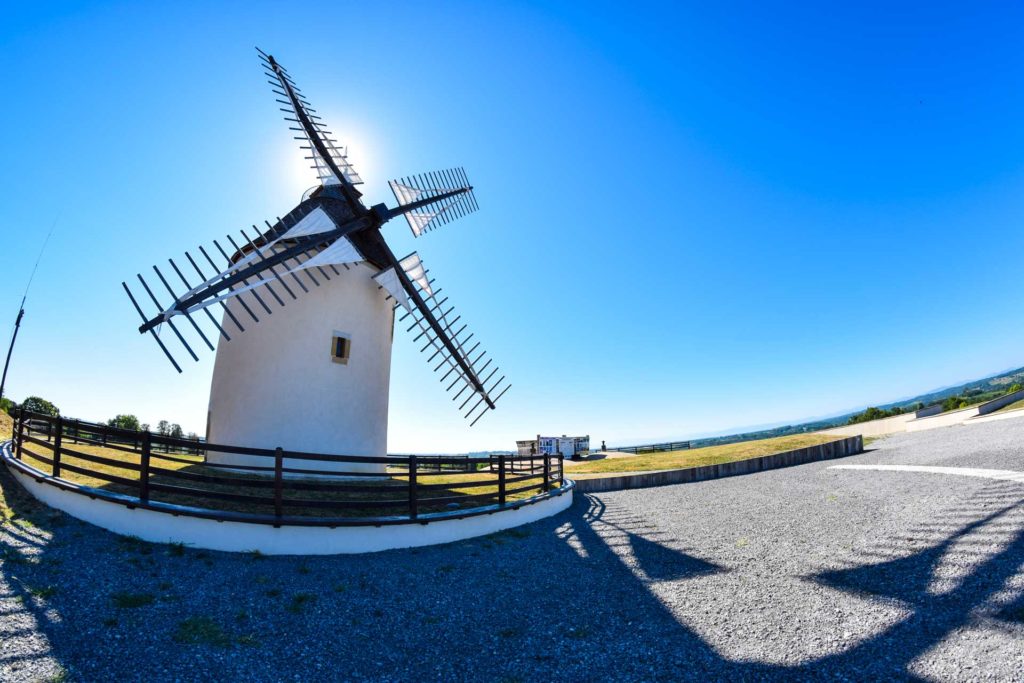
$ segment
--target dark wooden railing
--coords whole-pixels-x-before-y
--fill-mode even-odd
[[[691,442],[686,441],[684,442],[670,442],[655,444],[635,446],[607,448],[606,451],[626,452],[636,454],[663,452],[681,450],[685,450],[691,448]]]
[[[213,444],[20,411],[15,422],[10,464],[36,479],[69,490],[124,505],[220,520],[264,523],[276,525],[341,526],[419,523],[485,514],[522,507],[568,491],[561,456],[401,456],[373,457],[318,454]],[[210,453],[249,456],[242,465],[210,461]],[[101,453],[84,451],[79,444],[100,447]]]

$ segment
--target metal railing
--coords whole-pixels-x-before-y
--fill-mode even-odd
[[[11,456],[6,462],[29,476],[67,490],[134,507],[214,519],[283,525],[344,526],[419,523],[493,513],[534,503],[567,492],[562,456],[505,456],[471,458],[464,456],[404,456],[372,457],[317,454],[206,443],[20,411],[15,422]],[[249,456],[243,464],[210,462],[209,453]],[[78,443],[101,447],[101,453],[82,451]]]

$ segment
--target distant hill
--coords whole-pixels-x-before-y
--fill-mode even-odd
[[[1024,367],[980,379],[942,388],[917,396],[874,406],[885,411],[898,408],[911,410],[920,403],[926,407],[944,402],[948,398],[957,396],[970,398],[974,402],[1004,393],[1010,386],[1016,383],[1024,384]],[[820,420],[737,434],[691,440],[691,445],[695,447],[769,438],[807,432],[811,432],[847,424],[853,416],[862,411],[857,411]]]

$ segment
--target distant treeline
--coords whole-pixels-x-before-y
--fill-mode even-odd
[[[60,410],[55,404],[43,398],[36,396],[29,396],[20,405],[6,398],[0,400],[0,409],[13,416],[18,408],[34,413],[55,417],[60,416]],[[137,417],[131,414],[119,414],[106,421],[107,426],[128,430],[143,431],[150,431],[150,425],[146,423],[141,423]],[[185,434],[179,424],[162,420],[156,426],[155,433],[160,435],[175,438],[185,438],[195,440],[199,437],[193,432]]]
[[[923,402],[919,402],[910,406],[898,406],[887,409],[883,409],[876,407],[870,407],[861,413],[856,414],[850,417],[846,424],[856,424],[899,415],[916,411],[926,407]]]
[[[906,406],[897,406],[887,409],[875,407],[870,407],[863,411],[852,416],[848,419],[847,424],[856,424],[912,412],[934,405],[942,405],[943,412],[960,409],[992,400],[1001,396],[1019,391],[1024,387],[1019,383],[1015,383],[1004,389],[998,389],[986,391],[979,387],[964,389],[961,393],[947,397],[940,401],[935,401],[927,405],[921,402]]]

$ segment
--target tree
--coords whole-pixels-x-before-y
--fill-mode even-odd
[[[942,403],[943,411],[950,411],[968,407],[970,405],[968,399],[957,395],[946,398]]]
[[[142,423],[140,426],[140,431],[149,431],[150,427],[149,423]]]
[[[23,401],[22,408],[27,411],[54,417],[59,416],[59,410],[55,405],[43,398],[36,396],[30,396]]]
[[[179,439],[183,438],[183,431],[180,425],[176,423],[170,425],[168,432],[168,436]]]
[[[162,436],[168,436],[170,429],[170,424],[165,420],[160,420],[157,426],[157,433]]]
[[[113,427],[121,429],[138,431],[140,427],[139,419],[135,416],[130,414],[119,414],[114,418],[108,420],[107,425]]]
[[[1007,393],[1014,393],[1021,390],[1024,386],[1023,386],[1019,383],[1013,383],[1015,384],[1011,385],[1007,391]]]
[[[14,409],[18,406],[13,401],[7,398],[0,398],[0,410],[9,414],[13,416]]]

